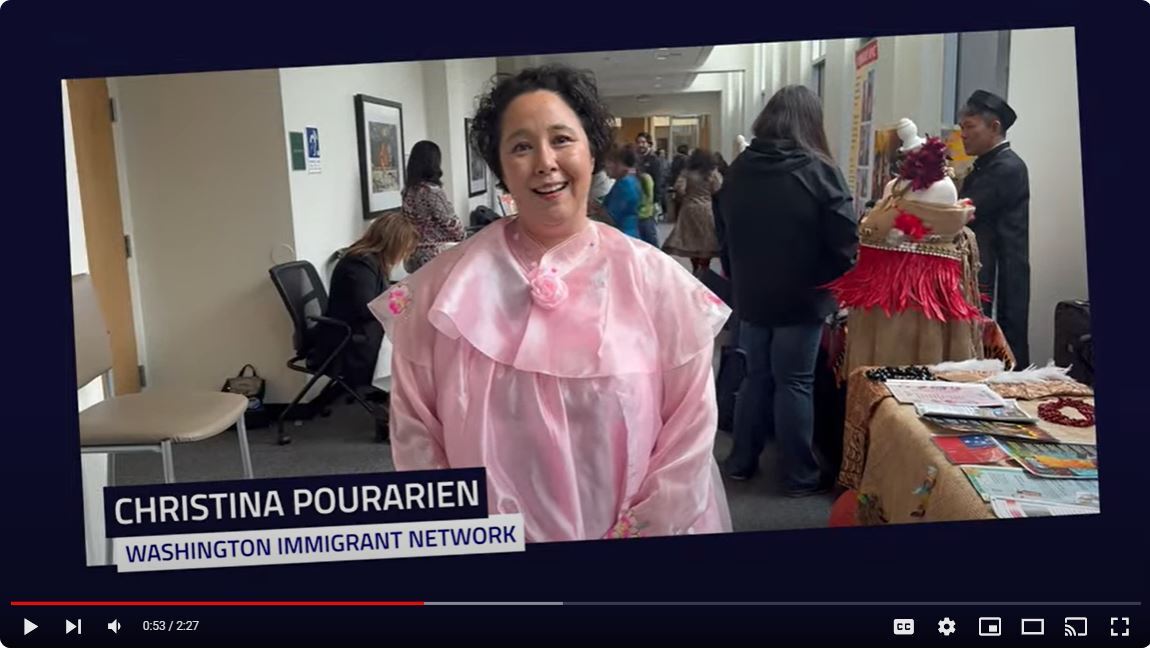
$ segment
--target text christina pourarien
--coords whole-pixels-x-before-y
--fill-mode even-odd
[[[118,498],[114,507],[115,520],[122,525],[236,520],[316,514],[383,512],[478,507],[480,503],[480,489],[478,480],[463,480],[343,487],[297,488],[283,494],[277,489]]]

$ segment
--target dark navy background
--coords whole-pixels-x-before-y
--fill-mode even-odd
[[[104,488],[105,531],[108,538],[153,535],[168,535],[199,532],[232,531],[465,519],[488,516],[486,472],[484,468],[459,469],[282,478],[110,487]],[[232,519],[230,501],[222,501],[223,518],[216,518],[215,500],[202,499],[201,503],[209,510],[209,517],[202,521],[190,520],[199,511],[189,505],[186,516],[180,511],[181,521],[160,521],[159,499],[164,496],[187,497],[217,493],[234,493],[238,515],[241,493],[260,493],[255,503],[264,508],[269,500],[267,493],[277,492],[283,514]],[[423,485],[441,481],[451,482],[449,497],[453,507],[415,507],[407,509],[407,484]],[[379,507],[384,508],[387,485],[398,485],[404,507],[375,510],[365,507],[360,486],[376,486],[380,492]],[[477,505],[462,505],[456,482],[476,485]],[[312,492],[312,501],[295,514],[294,492],[297,488]],[[321,515],[316,509],[317,504],[328,508],[329,498],[316,495],[321,488],[330,488],[334,493],[334,512]],[[122,512],[130,520],[142,523],[120,524],[116,515],[116,503],[123,498],[133,500]],[[143,506],[151,507],[150,498],[155,498],[155,515],[139,516],[135,499],[141,500]],[[358,508],[354,512],[346,513],[340,510],[341,501]],[[425,492],[423,504],[433,503],[431,495]],[[344,490],[345,498],[340,500],[339,489]]]
[[[629,3],[468,4],[450,8],[444,3],[148,3],[136,7],[99,3],[11,0],[0,7],[0,117],[0,213],[4,220],[4,336],[9,398],[3,424],[0,566],[0,634],[7,645],[46,642],[18,632],[25,609],[7,607],[8,600],[190,600],[713,601],[1142,601],[1146,594],[1150,400],[1150,360],[1145,309],[1148,259],[1145,70],[1150,5],[1140,0],[1097,2],[785,2],[688,4],[680,10]],[[532,546],[520,554],[134,574],[85,567],[70,305],[70,282],[60,87],[61,78],[466,57],[1059,26],[1076,26],[1089,280],[1096,346],[1099,446],[1104,508],[1100,516],[786,532]],[[805,645],[832,642],[891,645],[890,620],[901,608],[851,607],[840,610],[711,606],[691,608],[449,608],[167,611],[161,617],[215,620],[205,628],[240,643],[267,645],[326,642],[371,644],[569,642],[609,639],[615,644],[743,643]],[[53,628],[55,643],[204,644],[209,637],[63,637]],[[1145,646],[1149,622],[1144,605],[1134,612],[1133,638]],[[906,639],[916,646],[943,642],[935,633]],[[49,625],[60,629],[65,612],[58,611]],[[1043,214],[1034,213],[1031,228],[1043,228]],[[1112,642],[1092,633],[1089,645]],[[1047,636],[1042,644],[1063,644],[1061,637]]]

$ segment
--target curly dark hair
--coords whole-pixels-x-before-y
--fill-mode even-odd
[[[501,124],[504,113],[513,100],[521,95],[538,90],[551,91],[560,96],[579,117],[587,136],[596,172],[601,169],[604,155],[611,146],[614,120],[600,99],[596,83],[590,74],[563,65],[545,65],[523,70],[514,75],[497,75],[493,78],[490,90],[481,97],[472,122],[471,143],[480,154],[499,180],[499,187],[505,188],[500,157]]]
[[[686,163],[686,169],[704,174],[708,174],[716,168],[716,162],[711,152],[702,148],[697,148],[691,154]]]

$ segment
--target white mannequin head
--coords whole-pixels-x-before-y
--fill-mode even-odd
[[[903,144],[899,151],[904,153],[919,147],[926,142],[925,138],[921,137],[918,133],[917,125],[908,118],[902,118],[897,125],[897,134]]]

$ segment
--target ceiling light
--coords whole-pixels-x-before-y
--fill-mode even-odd
[[[656,60],[664,61],[668,59],[667,55],[663,55],[661,54],[656,57],[658,59]]]

